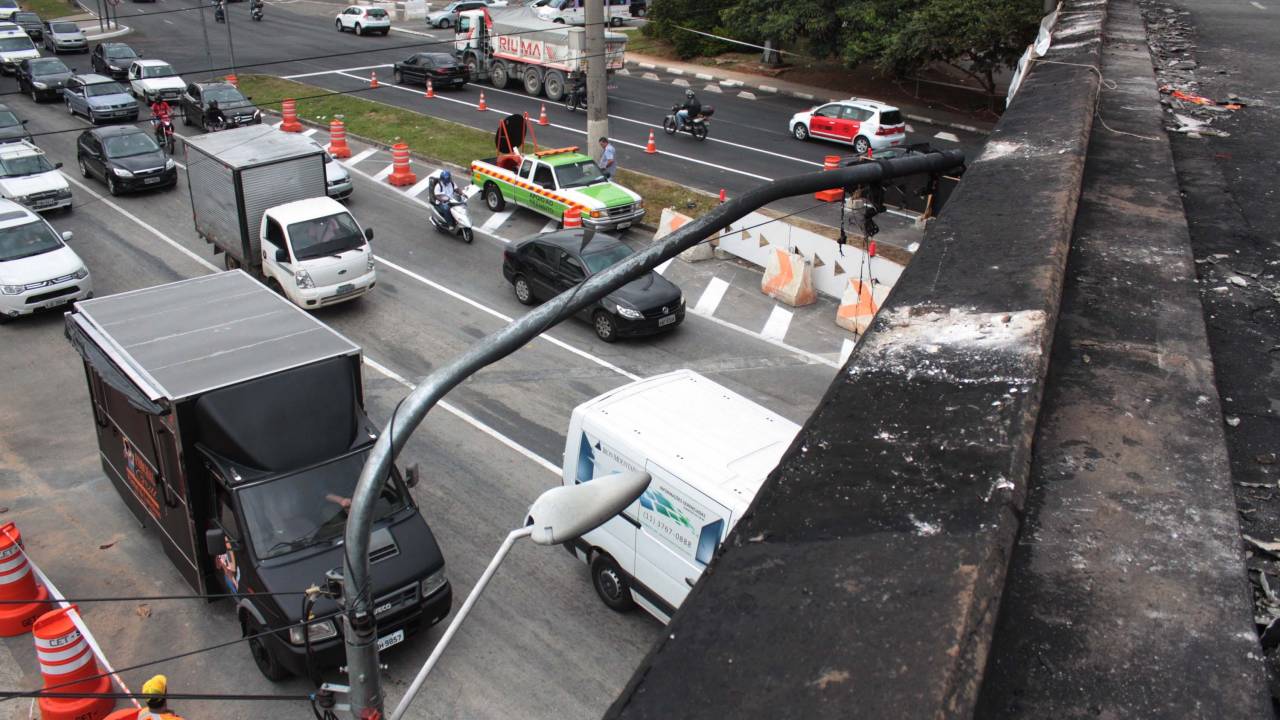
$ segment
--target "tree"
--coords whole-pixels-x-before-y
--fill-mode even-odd
[[[736,30],[733,38],[761,44],[766,39],[794,47],[804,46],[808,53],[820,57],[830,57],[841,49],[842,28],[837,16],[838,8],[847,3],[840,0],[793,0],[782,4],[776,0],[740,0],[722,13],[724,24]]]
[[[729,37],[737,37],[722,26],[720,14],[736,0],[663,0],[651,5],[646,17],[647,21],[642,31],[647,36],[664,39],[672,43],[677,54],[683,59],[715,55],[729,51],[733,46],[681,28],[686,28]]]

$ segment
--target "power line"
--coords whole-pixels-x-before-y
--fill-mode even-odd
[[[199,599],[203,600],[234,599],[273,596],[292,596],[305,595],[307,591],[281,591],[271,592],[171,595],[139,596],[69,598],[58,598],[6,600],[0,598],[0,605],[52,603],[64,602],[75,604],[95,602],[117,602],[121,601],[134,602]]]
[[[316,699],[316,694],[288,695],[244,694],[173,693],[165,692],[164,697],[168,700],[212,700],[245,701],[311,701]],[[129,699],[150,699],[154,694],[116,692],[94,693],[80,693],[39,691],[35,692],[0,690],[0,696],[16,699],[25,698],[64,698],[68,699],[85,698]]]

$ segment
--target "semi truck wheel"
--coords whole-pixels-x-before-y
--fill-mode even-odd
[[[631,589],[621,570],[613,558],[606,553],[600,552],[591,564],[591,572],[594,586],[598,594],[606,606],[618,612],[626,612],[632,609],[635,604],[631,594]]]
[[[507,66],[503,61],[495,61],[491,69],[491,83],[496,88],[502,89],[508,86],[510,78]]]
[[[542,91],[543,80],[541,71],[535,67],[530,67],[525,70],[523,77],[524,91],[531,96],[539,96]]]
[[[546,96],[551,102],[558,102],[565,96],[565,77],[561,72],[552,70],[546,73],[544,77],[543,86]]]

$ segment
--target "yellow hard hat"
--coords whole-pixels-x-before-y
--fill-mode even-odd
[[[166,676],[162,674],[158,674],[146,681],[142,688],[143,695],[165,695],[167,691],[167,680]]]

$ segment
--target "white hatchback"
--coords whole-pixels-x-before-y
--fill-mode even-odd
[[[359,35],[364,35],[372,33],[379,33],[385,36],[391,28],[391,22],[389,14],[383,8],[365,5],[354,5],[347,8],[337,15],[335,21],[335,27],[339,32],[350,30]]]
[[[0,323],[38,310],[56,307],[91,297],[93,293],[92,281],[89,272],[79,257],[66,243],[71,237],[70,231],[59,235],[43,218],[11,201],[0,198]]]
[[[859,98],[851,98],[815,107],[792,116],[788,123],[788,130],[798,141],[813,138],[834,141],[853,145],[856,153],[862,155],[871,150],[881,150],[905,144],[906,136],[905,122],[898,108],[876,101]]]

